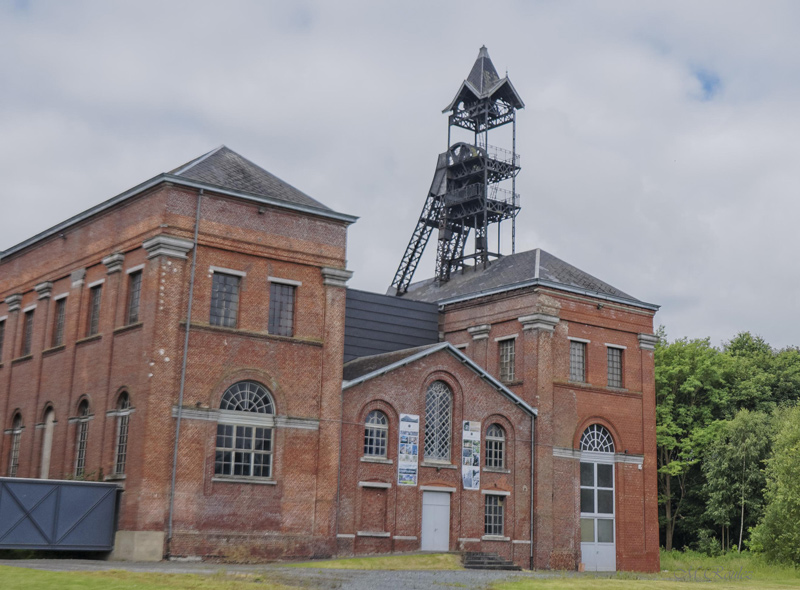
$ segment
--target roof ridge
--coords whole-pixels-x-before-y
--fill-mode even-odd
[[[213,149],[205,154],[198,157],[192,160],[175,170],[172,174],[177,176],[182,174],[221,150],[226,148],[225,144],[221,144],[221,145]]]

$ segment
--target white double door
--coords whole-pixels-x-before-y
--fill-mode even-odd
[[[581,559],[587,571],[616,571],[615,515],[614,510],[615,503],[614,492],[614,463],[580,462],[581,541]]]
[[[450,493],[423,491],[422,508],[422,519],[421,550],[426,551],[449,551],[450,511]]]

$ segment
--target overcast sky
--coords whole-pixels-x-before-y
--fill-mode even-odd
[[[655,324],[665,324],[669,337],[709,337],[717,346],[744,329],[759,334],[776,347],[800,344],[800,240],[798,236],[800,169],[800,3],[791,1],[534,2],[334,1],[304,2],[139,0],[135,2],[0,0],[0,251],[68,217],[222,144],[236,151],[334,209],[361,217],[349,232],[348,267],[356,272],[350,286],[384,293],[392,279],[425,200],[439,152],[446,148],[446,116],[442,114],[485,43],[501,77],[506,71],[527,105],[519,114],[517,136],[523,166],[516,185],[523,201],[517,227],[517,251],[540,247],[644,301],[661,304]],[[414,279],[433,275],[433,239]]]

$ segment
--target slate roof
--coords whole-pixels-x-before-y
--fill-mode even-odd
[[[224,145],[187,163],[171,172],[173,175],[219,187],[271,198],[295,204],[331,211],[328,207],[258,166]]]
[[[358,358],[346,363],[343,370],[343,381],[352,381],[372,372],[396,363],[427,349],[438,345],[438,343],[428,345],[404,349],[397,351]]]
[[[467,80],[481,95],[494,87],[500,79],[499,75],[490,58],[486,47],[482,46],[479,51],[479,55],[468,76]]]
[[[495,292],[537,284],[613,299],[650,309],[658,309],[655,305],[643,302],[541,249],[537,249],[506,256],[491,262],[486,269],[467,269],[462,273],[454,274],[448,282],[437,285],[434,279],[427,279],[410,285],[407,293],[403,296],[414,300],[430,302],[445,303],[450,300],[480,296]]]
[[[487,48],[483,46],[479,49],[479,54],[468,76],[462,83],[455,97],[443,112],[452,111],[461,101],[470,102],[481,99],[488,98],[496,99],[501,98],[512,104],[517,108],[524,108],[524,103],[511,82],[507,76],[501,79],[489,56]]]

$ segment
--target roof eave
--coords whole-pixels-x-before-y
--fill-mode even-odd
[[[343,222],[349,225],[357,221],[359,217],[328,210],[321,209],[244,192],[227,189],[215,185],[187,179],[168,173],[162,173],[112,198],[86,210],[4,251],[0,252],[0,261],[83,221],[158,185],[165,182],[190,188],[201,189],[262,204],[314,215]]]
[[[436,301],[439,306],[443,306],[470,300],[519,289],[534,286],[542,286],[601,299],[608,301],[632,306],[650,310],[655,312],[661,309],[659,305],[644,302],[601,293],[594,291],[571,286],[556,282],[540,279],[535,279],[527,281],[521,282],[459,296],[449,298]]]
[[[528,404],[450,343],[443,342],[425,349],[415,354],[370,372],[350,381],[343,381],[341,390],[345,390],[395,370],[439,351],[446,350],[464,364],[468,365],[473,371],[477,373],[500,393],[506,397],[513,403],[530,415],[538,416],[538,410]]]

